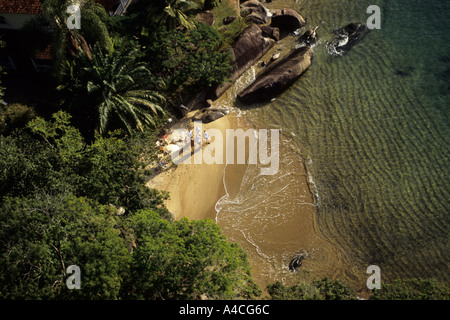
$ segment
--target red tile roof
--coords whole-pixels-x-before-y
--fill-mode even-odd
[[[44,50],[40,52],[35,55],[35,58],[40,59],[47,60],[51,60],[52,58],[51,47],[50,43]]]
[[[41,14],[41,0],[0,0],[0,13],[6,13],[29,14]]]
[[[41,0],[0,0],[0,13],[8,13],[29,14],[41,14]],[[96,2],[101,4],[105,8],[107,12],[112,11],[114,12],[117,8],[121,0],[93,0]]]

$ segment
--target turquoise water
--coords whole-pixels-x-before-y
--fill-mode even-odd
[[[348,266],[364,271],[371,263],[381,267],[383,279],[429,277],[449,281],[449,267],[450,244],[449,239],[450,211],[449,147],[450,135],[450,2],[436,0],[386,1],[358,1],[316,0],[302,2],[296,5],[311,27],[318,25],[319,42],[314,49],[315,54],[312,66],[296,83],[274,101],[254,108],[241,107],[252,117],[258,117],[267,127],[279,127],[291,133],[307,162],[308,169],[314,180],[318,203],[317,218],[319,229],[340,251]],[[327,54],[326,44],[333,36],[332,31],[353,21],[365,22],[370,15],[366,13],[366,8],[374,3],[382,9],[381,30],[373,30],[345,56],[337,57]],[[294,2],[280,0],[277,6]]]

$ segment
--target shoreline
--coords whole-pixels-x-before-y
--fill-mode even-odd
[[[216,204],[226,193],[223,181],[226,164],[208,164],[204,163],[198,164],[186,164],[174,165],[150,179],[146,184],[147,187],[170,192],[170,198],[165,203],[168,209],[176,220],[185,217],[192,219],[203,219],[208,218],[214,220],[216,219],[216,212],[215,208]],[[219,119],[207,124],[202,124],[202,130],[213,128],[221,131],[224,137],[227,129],[235,129],[242,128],[238,123],[245,121],[232,113],[224,116]],[[184,120],[190,119],[195,112],[191,112]]]
[[[284,164],[282,177],[275,177],[266,185],[260,181],[255,182],[264,184],[258,194],[250,194],[243,184],[243,177],[251,171],[250,165],[222,164],[181,164],[170,168],[157,175],[147,182],[147,187],[169,192],[170,198],[164,202],[175,219],[187,218],[192,220],[211,219],[217,223],[228,240],[239,244],[248,255],[254,281],[259,285],[265,295],[267,284],[280,280],[284,283],[292,283],[312,277],[317,278],[324,276],[337,279],[342,273],[342,258],[330,241],[322,235],[317,224],[317,195],[307,167],[306,159],[297,151],[292,151],[291,138],[280,132],[280,139],[284,141],[280,153],[280,160],[287,156],[289,162]],[[225,137],[225,129],[259,129],[266,125],[258,120],[254,123],[245,113],[234,107],[238,92],[252,82],[264,69],[259,62],[269,59],[274,53],[279,52],[284,55],[291,50],[292,40],[282,40],[245,71],[213,104],[212,108],[228,109],[230,113],[219,119],[204,125],[202,130],[212,128],[220,130]],[[225,209],[222,213],[223,202],[239,202],[241,198],[249,197],[246,201],[252,201],[252,197],[265,199],[249,208],[239,205],[236,213]],[[300,253],[306,256],[301,272],[290,272],[287,267],[291,259]],[[192,111],[177,123],[184,128],[190,128],[191,120],[196,111]],[[266,212],[267,216],[260,220],[260,211]],[[268,221],[264,224],[259,224],[258,220]],[[267,201],[267,208],[260,203]],[[271,182],[274,189],[268,190]],[[262,178],[256,174],[255,180]],[[247,188],[253,189],[253,184]],[[274,202],[275,208],[270,207]]]
[[[175,165],[158,174],[146,183],[147,187],[169,192],[170,197],[165,204],[175,220],[186,218],[192,220],[211,219],[221,227],[222,234],[227,237],[228,241],[238,243],[248,255],[253,278],[266,295],[266,285],[279,280],[285,283],[294,283],[302,278],[312,276],[317,278],[337,274],[342,262],[338,254],[329,241],[323,237],[318,229],[316,218],[317,212],[315,196],[311,188],[305,160],[291,143],[291,139],[280,131],[280,172],[273,176],[261,176],[258,165],[240,164],[185,164]],[[259,129],[260,124],[254,123],[245,115],[231,112],[219,119],[204,125],[202,130],[212,128],[220,130],[225,137],[225,129]],[[303,264],[302,272],[289,272],[288,267],[289,262],[296,254],[304,254],[306,258]],[[186,128],[186,122],[196,112],[191,112],[183,121]],[[259,186],[252,191],[254,185]],[[264,211],[266,216],[261,216]]]

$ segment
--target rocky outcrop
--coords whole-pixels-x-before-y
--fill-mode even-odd
[[[298,12],[293,9],[287,8],[281,10],[277,10],[273,13],[271,22],[271,26],[279,28],[280,32],[284,35],[292,32],[302,27],[306,24],[305,20]]]
[[[266,36],[258,25],[251,25],[244,30],[232,46],[233,66],[233,70],[230,78],[231,82],[226,83],[215,90],[215,96],[218,97],[224,93],[232,84],[236,79],[240,76],[269,50],[275,44],[275,40]]]
[[[269,10],[262,5],[259,1],[255,0],[249,0],[251,1],[247,1],[240,5],[240,8],[241,16],[244,16],[248,18],[253,22],[257,24],[264,24],[268,22],[271,16],[271,14]]]
[[[278,28],[274,28],[270,26],[262,26],[260,27],[263,32],[263,36],[270,38],[276,41],[278,41],[280,38],[280,33]]]
[[[302,262],[304,259],[303,255],[301,255],[296,257],[295,257],[290,261],[289,266],[289,270],[292,272],[296,271],[297,267],[298,269],[302,264]]]
[[[224,25],[226,25],[230,24],[236,20],[236,17],[234,16],[228,16],[222,19],[224,20],[222,21]]]
[[[206,109],[199,110],[192,118],[193,121],[200,121],[204,124],[209,123],[218,119],[224,116],[228,113],[228,111],[219,109],[210,108],[206,108]]]
[[[358,43],[368,33],[369,29],[361,23],[351,23],[343,27],[338,29],[334,31],[336,35],[334,39],[328,44],[328,50],[330,54],[335,55],[342,55],[349,51],[352,47]]]
[[[301,37],[300,36],[299,41],[307,45],[310,45],[315,43],[317,39],[317,35],[316,31],[318,28],[318,26],[313,29],[309,29],[305,31]]]
[[[241,92],[238,96],[242,102],[249,104],[259,102],[264,102],[270,100],[283,91],[307,70],[311,64],[313,54],[313,50],[308,46],[297,49],[284,59],[261,75],[248,87]]]

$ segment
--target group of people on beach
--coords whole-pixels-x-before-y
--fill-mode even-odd
[[[197,146],[202,146],[202,142],[201,131],[198,127],[194,127],[194,129],[187,132],[185,137],[184,138],[184,143],[187,144],[191,143],[191,148],[195,148]],[[203,139],[208,145],[210,142],[210,138],[208,132],[204,130],[203,135]]]
[[[159,149],[161,158],[164,157],[163,154],[169,154],[179,149],[185,148],[189,144],[192,152],[198,148],[203,146],[203,141],[207,144],[211,143],[211,139],[206,129],[202,133],[199,127],[195,126],[192,130],[182,130],[180,135],[180,131],[175,131],[170,136],[166,128],[162,139],[156,140],[156,145]],[[165,161],[161,161],[159,165],[164,168],[168,167]]]

